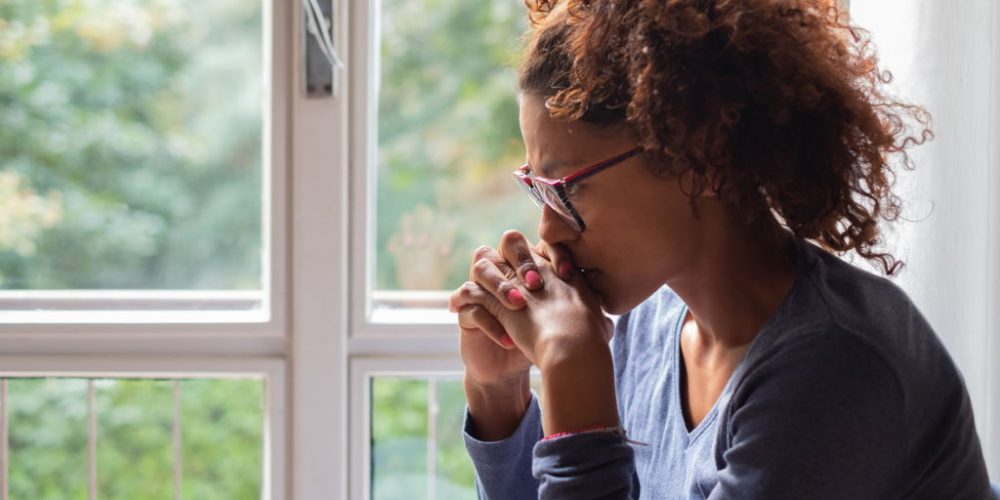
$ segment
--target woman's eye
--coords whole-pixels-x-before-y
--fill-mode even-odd
[[[567,197],[572,197],[576,196],[583,186],[580,184],[570,184],[565,186],[565,190]]]

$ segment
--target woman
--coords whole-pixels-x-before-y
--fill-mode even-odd
[[[514,176],[543,211],[535,247],[517,232],[506,232],[497,248],[481,247],[475,254],[469,281],[452,295],[451,308],[459,314],[468,406],[465,433],[482,497],[502,499],[539,498],[984,499],[991,495],[965,383],[941,343],[906,295],[889,281],[846,264],[832,254],[852,251],[892,275],[901,263],[879,249],[879,222],[897,218],[901,203],[891,192],[893,156],[909,166],[905,148],[929,138],[924,110],[888,99],[879,89],[890,77],[879,70],[865,33],[848,25],[833,3],[820,0],[660,0],[570,1],[568,5],[543,0],[532,6],[534,26],[520,73],[520,123],[528,161]],[[530,365],[541,370],[544,397],[538,400],[528,388]],[[601,311],[621,316],[614,326]]]

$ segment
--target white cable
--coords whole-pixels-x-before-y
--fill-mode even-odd
[[[323,54],[332,65],[337,68],[343,69],[345,66],[338,54],[330,37],[330,26],[327,22],[325,17],[316,0],[303,0],[303,6],[307,15],[307,29],[309,33],[313,35]]]

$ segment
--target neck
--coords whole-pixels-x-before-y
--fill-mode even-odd
[[[708,351],[723,352],[746,347],[774,313],[793,285],[796,273],[792,236],[771,219],[764,227],[750,229],[733,218],[724,218],[727,223],[700,236],[699,250],[692,264],[683,275],[674,278],[667,283],[688,305],[690,317],[694,322],[694,340]]]

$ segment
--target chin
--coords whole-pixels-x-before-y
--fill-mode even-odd
[[[601,294],[601,307],[604,312],[611,315],[619,316],[633,309],[637,304],[624,303],[620,300],[616,300],[616,296],[610,296]]]
[[[602,310],[607,314],[616,316],[620,316],[632,310],[634,306],[629,307],[625,306],[620,306],[606,304],[602,304]]]
[[[603,292],[599,292],[602,310],[608,314],[619,316],[628,312],[638,306],[653,294],[638,293],[636,289],[631,289],[624,291],[629,293],[624,293],[620,290]]]

